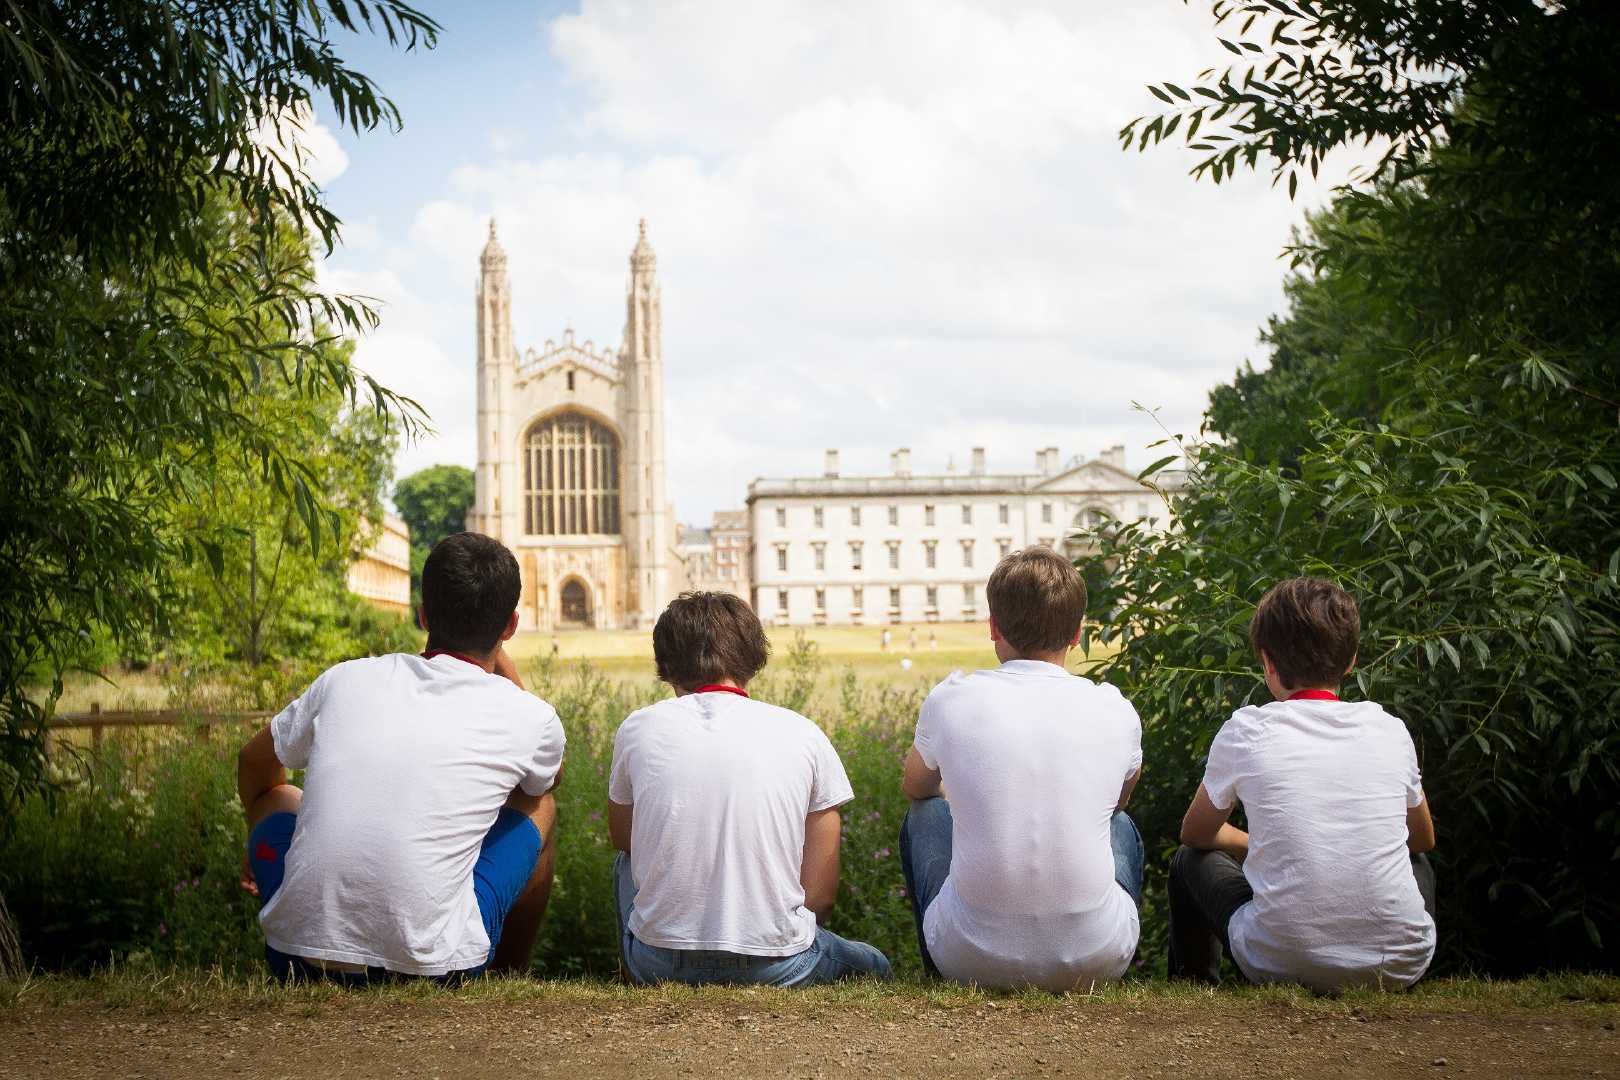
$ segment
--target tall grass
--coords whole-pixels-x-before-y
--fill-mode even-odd
[[[235,754],[246,734],[201,728],[113,733],[95,753],[63,747],[53,765],[59,783],[53,798],[30,800],[0,841],[0,887],[18,920],[26,958],[47,970],[80,970],[133,959],[248,972],[261,965],[263,942],[256,925],[256,902],[237,885],[246,829],[235,791]],[[756,696],[807,713],[828,732],[850,776],[857,798],[845,808],[841,892],[828,926],[840,934],[870,942],[888,954],[901,972],[918,970],[915,938],[894,844],[906,804],[897,784],[924,688],[895,686],[832,670],[801,635],[750,689]],[[604,817],[613,734],[625,715],[669,693],[657,682],[613,679],[597,667],[540,656],[525,671],[529,686],[558,709],[568,734],[567,770],[558,792],[557,875],[551,905],[533,956],[537,974],[608,975],[618,967],[610,870],[613,856]]]

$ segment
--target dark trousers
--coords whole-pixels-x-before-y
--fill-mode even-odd
[[[1231,950],[1228,929],[1233,913],[1254,897],[1240,863],[1226,852],[1195,849],[1182,845],[1171,860],[1168,883],[1169,917],[1168,976],[1218,983],[1223,950]],[[1427,912],[1433,917],[1435,910],[1435,872],[1426,854],[1411,854],[1411,866]]]

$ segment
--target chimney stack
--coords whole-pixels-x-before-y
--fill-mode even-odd
[[[825,450],[825,462],[824,477],[829,478],[837,478],[839,474],[839,450],[832,448]]]
[[[971,453],[971,475],[978,476],[986,475],[985,447],[973,447]]]
[[[896,477],[905,478],[910,477],[911,473],[910,454],[910,448],[900,448],[891,453],[891,460],[893,472]]]
[[[1125,469],[1125,448],[1123,444],[1116,444],[1102,451],[1100,455],[1101,460],[1107,464],[1123,470]]]

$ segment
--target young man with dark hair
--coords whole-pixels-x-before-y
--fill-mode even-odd
[[[1372,702],[1342,702],[1336,692],[1357,656],[1361,622],[1353,597],[1330,581],[1303,576],[1281,582],[1263,596],[1250,623],[1250,636],[1274,701],[1237,710],[1212,740],[1205,775],[1184,818],[1169,878],[1169,974],[1218,983],[1223,945],[1250,982],[1295,981],[1324,993],[1353,988],[1405,988],[1424,975],[1435,951],[1434,874],[1425,853],[1434,847],[1434,830],[1413,743],[1403,723]],[[1234,828],[1227,819],[1241,800],[1251,831]]]
[[[753,610],[740,598],[722,592],[683,593],[661,614],[652,633],[657,672],[676,695],[629,715],[615,735],[608,801],[609,834],[618,851],[613,878],[624,970],[632,982],[731,983],[807,986],[865,974],[889,978],[890,962],[874,947],[842,938],[820,927],[837,894],[841,824],[839,807],[854,796],[838,754],[818,726],[795,712],[751,699],[745,687],[769,659],[769,643]]]
[[[1068,651],[1078,643],[1088,598],[1076,567],[1047,547],[1031,547],[1003,557],[989,579],[990,634],[1001,667],[947,678],[924,701],[901,787],[912,802],[899,835],[902,864],[925,969],[957,981],[1004,988],[1082,989],[1122,976],[1137,949],[1144,855],[1141,837],[1124,809],[1141,771],[1141,728],[1135,711],[1114,687],[1071,674],[1064,667]]]
[[[239,792],[250,823],[243,884],[260,896],[269,965],[278,978],[332,976],[349,983],[401,974],[454,982],[484,970],[525,971],[550,890],[554,863],[554,786],[561,772],[565,736],[552,706],[525,691],[502,644],[516,632],[520,580],[517,562],[504,546],[487,536],[461,532],[436,544],[423,569],[421,620],[429,635],[426,652],[351,660],[327,670],[239,753]],[[303,790],[287,783],[287,769],[306,769]]]

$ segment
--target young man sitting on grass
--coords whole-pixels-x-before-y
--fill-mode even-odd
[[[746,686],[768,660],[769,644],[753,609],[733,594],[685,593],[670,604],[654,626],[653,644],[658,675],[676,695],[629,715],[615,735],[609,787],[608,824],[615,848],[614,886],[625,975],[633,982],[728,983],[806,986],[866,974],[888,979],[891,964],[875,947],[841,938],[820,926],[838,893],[841,806],[854,796],[842,763],[826,736],[813,722],[795,712],[749,698]]]
[[[1138,945],[1144,850],[1137,828],[1124,811],[1142,764],[1140,723],[1133,708],[1114,687],[1071,674],[1063,667],[1068,653],[1078,642],[1087,601],[1084,584],[1074,565],[1047,547],[1031,547],[1002,558],[987,582],[991,633],[1000,668],[947,677],[925,700],[904,770],[903,791],[912,801],[899,835],[902,864],[926,970],[960,982],[1003,988],[1081,989],[1122,976]]]
[[[461,532],[435,546],[423,567],[421,618],[429,639],[422,655],[397,654],[345,662],[328,670],[245,746],[239,755],[239,790],[250,828],[244,883],[261,897],[268,963],[277,978],[332,976],[354,983],[395,974],[454,982],[486,970],[525,971],[549,894],[554,864],[554,786],[560,774],[565,734],[550,705],[525,691],[502,645],[516,630],[520,580],[515,558],[499,541]],[[306,769],[304,790],[288,785],[286,769]]]
[[[1250,982],[1294,981],[1325,993],[1351,988],[1405,988],[1423,976],[1435,952],[1434,873],[1425,854],[1436,842],[1414,746],[1403,723],[1373,702],[1342,702],[1336,692],[1356,659],[1361,622],[1353,597],[1330,581],[1306,577],[1282,581],[1261,598],[1249,627],[1252,645],[1262,662],[1273,703],[1238,709],[1213,738],[1204,778],[1185,816],[1169,877],[1169,975],[1218,982],[1223,945]],[[1243,803],[1250,832],[1227,823],[1236,803]]]

